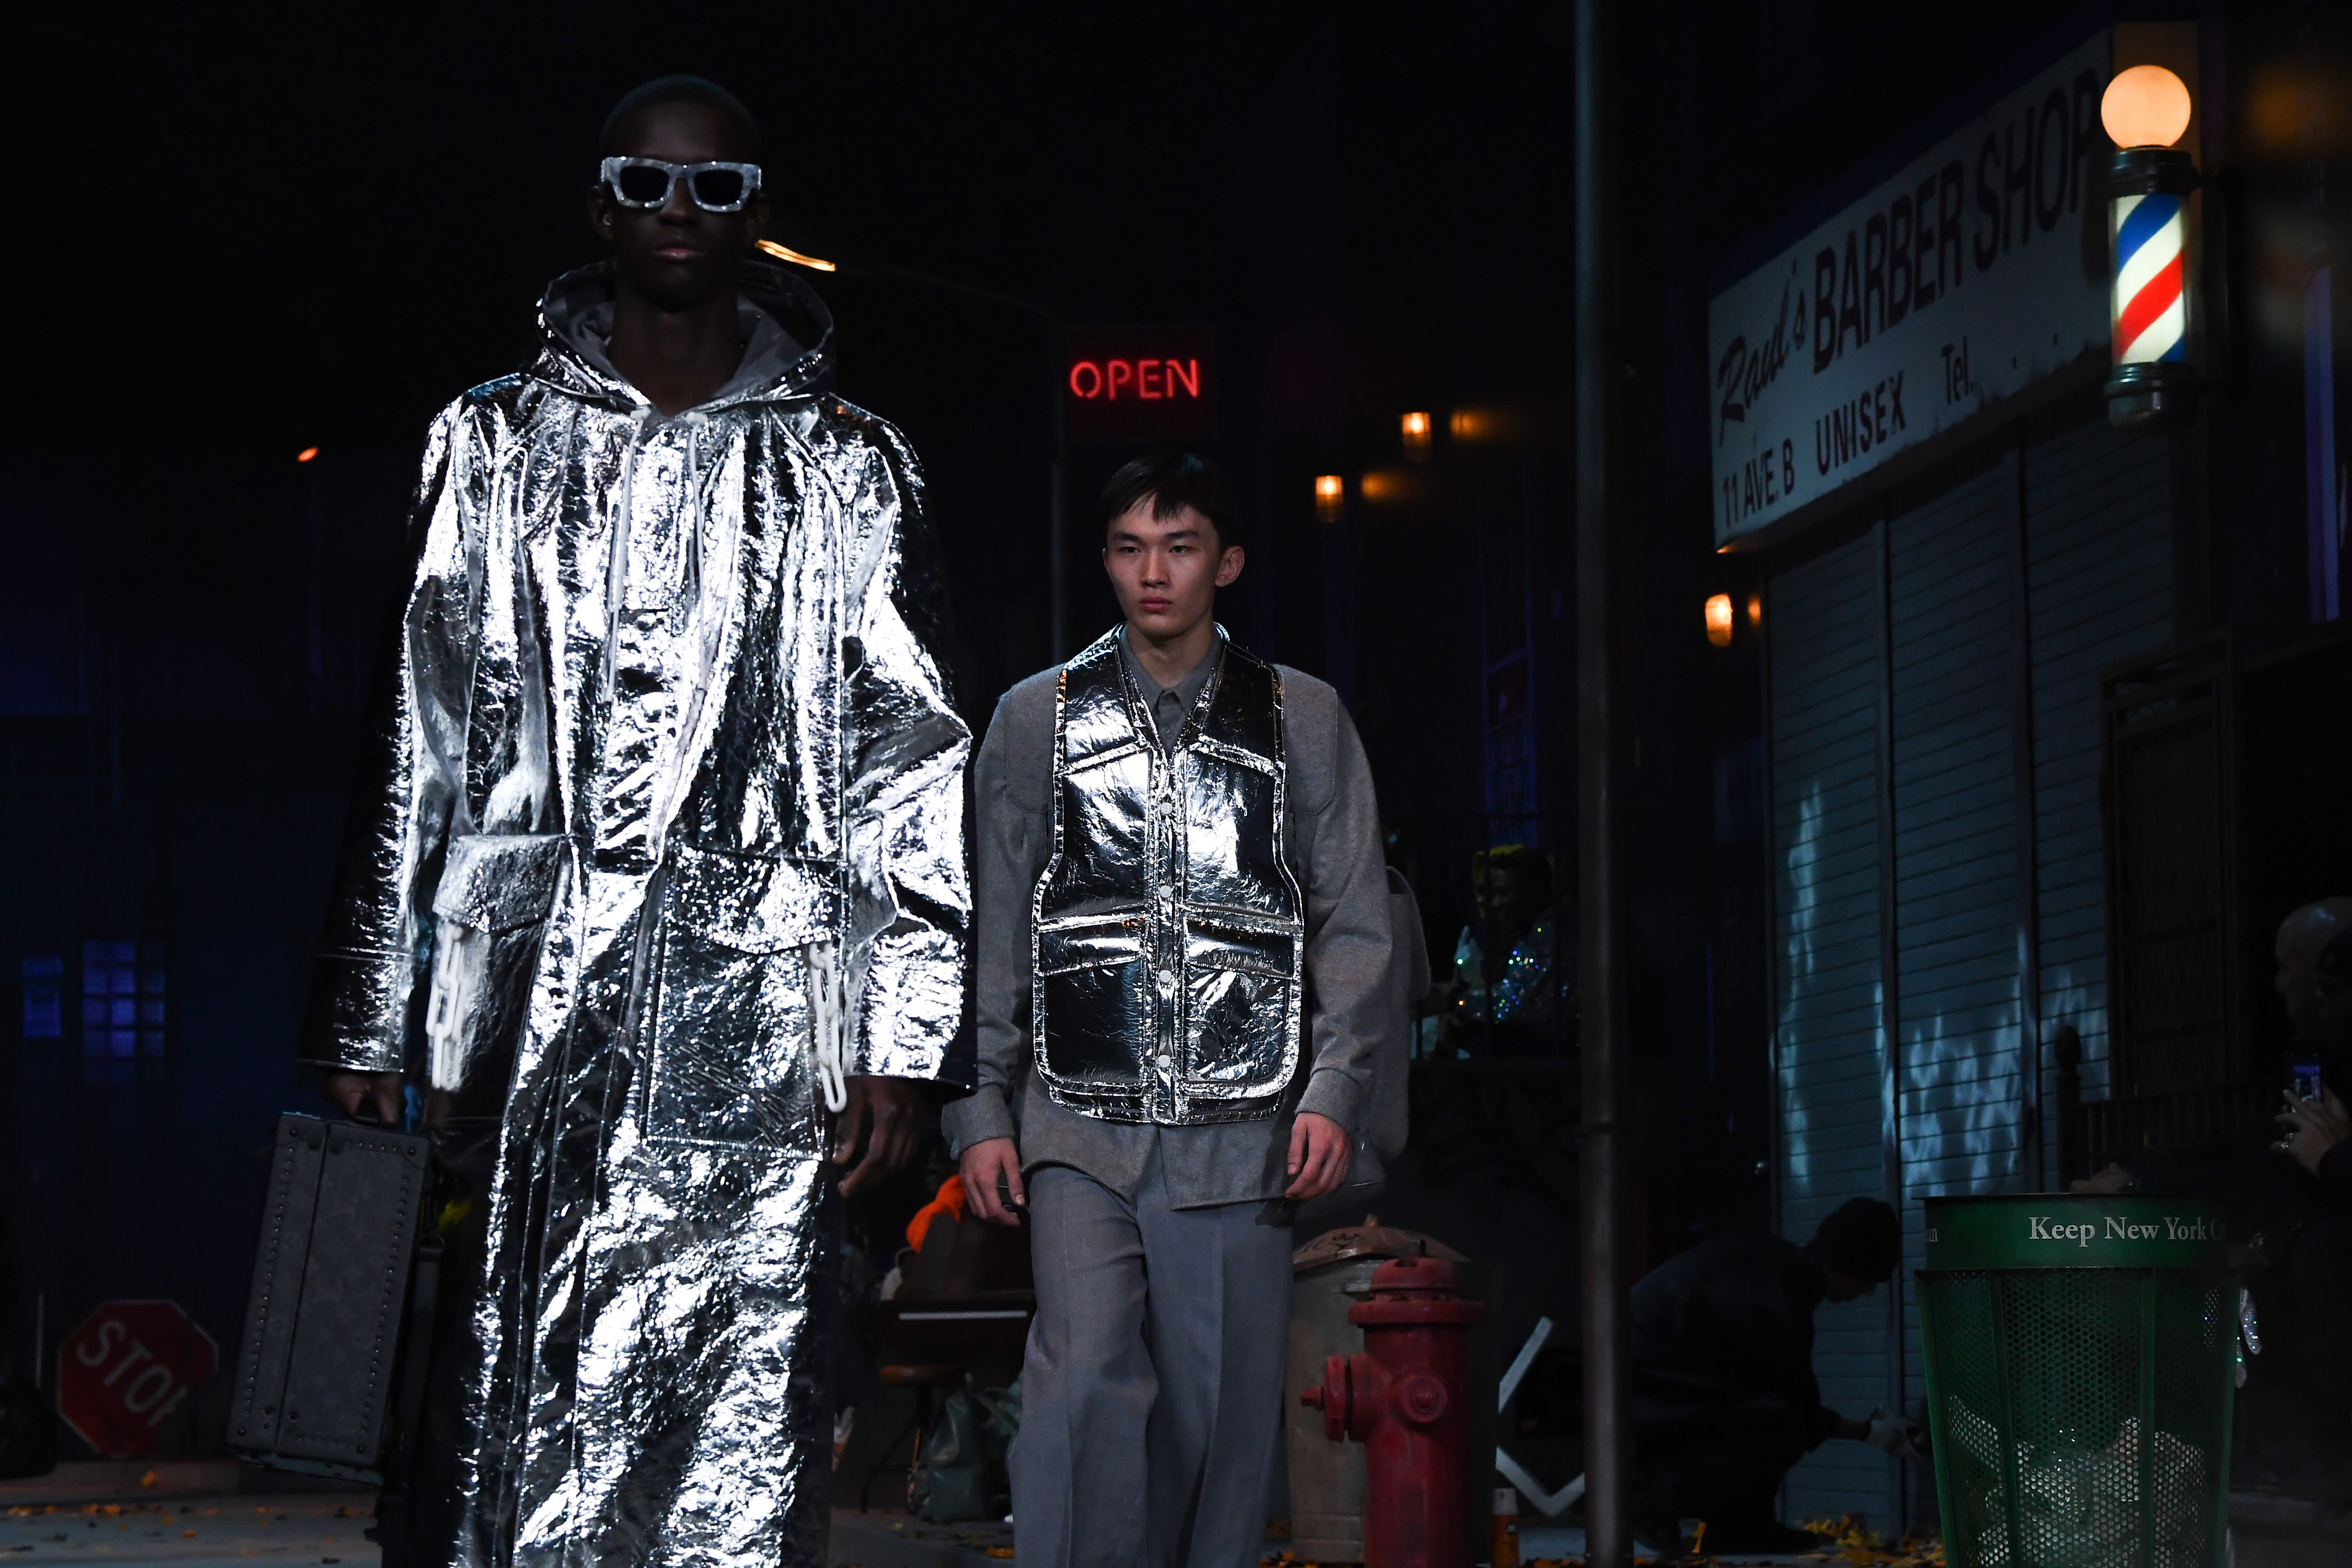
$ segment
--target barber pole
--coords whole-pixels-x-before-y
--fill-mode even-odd
[[[2114,202],[2113,344],[2116,365],[2185,360],[2187,316],[2184,286],[2184,199],[2177,193],[2158,192],[2121,196]]]
[[[2110,311],[2113,370],[2105,386],[2111,423],[2125,429],[2151,430],[2177,426],[2193,417],[2199,377],[2192,362],[2193,252],[2189,237],[2189,195],[2200,182],[2190,153],[2176,146],[2189,127],[2192,105],[2186,84],[2162,67],[2142,64],[2117,72],[2101,103],[2102,122],[2119,149],[2108,164],[2106,181],[2111,246]]]

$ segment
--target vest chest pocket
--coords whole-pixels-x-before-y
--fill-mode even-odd
[[[821,1153],[810,1030],[808,946],[830,936],[835,902],[828,870],[775,859],[735,856],[683,847],[674,849],[670,889],[664,905],[645,1021],[646,1050],[644,1129],[650,1142],[814,1155]]]
[[[1298,1020],[1295,939],[1289,932],[1263,930],[1234,921],[1197,915],[1187,921],[1184,1036],[1187,1087],[1219,1097],[1244,1098],[1276,1092],[1286,1084],[1296,1065]]]
[[[1125,914],[1065,919],[1039,927],[1035,1036],[1041,1042],[1040,1067],[1050,1080],[1132,1085],[1139,1075],[1138,1046],[1156,1036],[1146,950],[1146,925],[1140,915]]]

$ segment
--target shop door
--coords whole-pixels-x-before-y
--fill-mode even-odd
[[[1805,1241],[1827,1214],[1853,1197],[1888,1197],[1887,1093],[1882,1009],[1880,736],[1883,530],[1878,529],[1769,578],[1768,587],[1776,1023],[1775,1053],[1780,1108],[1779,1207],[1782,1234]],[[1815,1367],[1826,1404],[1861,1413],[1892,1400],[1889,1324],[1884,1299],[1822,1307],[1816,1317]],[[1790,1518],[1860,1513],[1880,1521],[1894,1517],[1895,1494],[1888,1462],[1862,1444],[1827,1443],[1797,1466],[1786,1484]]]
[[[2033,685],[2034,804],[2042,1106],[2055,1110],[2054,1071],[2049,1042],[2058,1026],[2074,1026],[2082,1039],[2084,1098],[2107,1096],[2109,1050],[2105,852],[2100,801],[2100,671],[2167,647],[2176,634],[2168,463],[2147,444],[2097,422],[2027,444],[2023,457]],[[2044,1187],[2056,1181],[2054,1129],[2042,1142]]]

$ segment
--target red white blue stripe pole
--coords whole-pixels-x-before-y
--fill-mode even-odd
[[[2200,182],[2191,155],[2180,147],[2194,117],[2189,88],[2174,72],[2158,64],[2129,64],[2115,75],[2101,99],[2101,122],[2118,148],[2107,168],[2112,267],[2110,304],[2113,368],[2105,387],[2111,423],[2125,429],[2146,430],[2176,425],[2193,417],[2200,377],[2189,361],[2196,289],[2188,229],[2189,194]]]
[[[2125,429],[2151,430],[2179,425],[2193,417],[2200,378],[2193,362],[2196,284],[2189,231],[2189,198],[2199,177],[2187,153],[2166,147],[2129,147],[2116,152],[2107,171],[2112,267],[2110,304],[2113,367],[2105,387],[2111,423]]]
[[[2186,359],[2187,319],[2185,290],[2185,200],[2180,193],[2160,191],[2118,196],[2113,203],[2114,274],[2112,295],[2113,352],[2116,363],[2179,362]]]

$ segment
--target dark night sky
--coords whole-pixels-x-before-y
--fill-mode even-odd
[[[1441,6],[1279,0],[977,7],[947,4],[486,6],[431,0],[410,5],[45,8],[0,22],[0,127],[12,157],[47,181],[5,255],[19,369],[5,394],[15,442],[89,441],[83,413],[138,377],[177,384],[190,444],[407,445],[433,408],[467,385],[510,369],[529,342],[529,305],[549,276],[595,254],[581,209],[597,126],[617,95],[647,76],[692,69],[732,86],[766,126],[777,238],[814,254],[940,273],[1043,302],[1066,321],[1232,319],[1237,277],[1251,277],[1261,309],[1355,318],[1349,375],[1391,402],[1538,392],[1568,345],[1570,6],[1565,0],[1473,0]],[[1622,7],[1636,214],[1671,182],[1688,226],[1641,244],[1635,264],[1685,277],[2018,44],[2049,9],[2001,1],[1893,19],[1855,0]],[[850,392],[902,390],[1020,341],[1018,321],[820,279],[843,318]]]
[[[128,377],[166,376],[184,391],[192,438],[272,444],[410,442],[431,408],[467,385],[509,369],[527,340],[530,303],[548,276],[594,255],[581,207],[597,128],[611,101],[637,80],[677,69],[712,75],[743,96],[767,129],[776,237],[811,253],[930,270],[1047,302],[1067,318],[1196,318],[1214,302],[1213,205],[1236,117],[1320,9],[1296,4],[1070,7],[1059,12],[942,5],[507,6],[436,3],[394,7],[50,9],[6,23],[5,146],[47,176],[47,216],[20,226],[5,268],[10,295],[40,301],[17,325],[44,373],[10,379],[14,427],[68,425]]]

